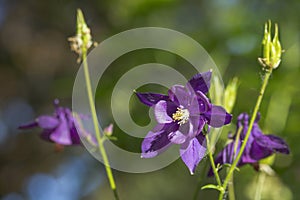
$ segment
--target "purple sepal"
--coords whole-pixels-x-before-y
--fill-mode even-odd
[[[159,102],[159,101],[164,100],[168,100],[168,96],[160,94],[152,93],[141,93],[137,92],[134,94],[136,94],[140,101],[146,105],[151,107],[152,106]]]

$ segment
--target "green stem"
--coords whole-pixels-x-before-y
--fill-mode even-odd
[[[228,186],[228,191],[229,199],[231,200],[235,200],[234,184],[233,183],[234,172],[233,172],[229,181]],[[244,127],[240,126],[237,132],[237,133],[234,146],[233,158],[235,158],[237,150],[239,138],[240,138],[240,135],[243,128]],[[230,170],[227,170],[227,174],[228,172]]]
[[[238,144],[238,142],[240,138],[241,131],[243,130],[243,126],[240,126],[237,132],[237,135],[236,135],[234,147],[233,158],[235,158],[237,150]]]
[[[98,118],[96,112],[94,100],[92,90],[90,77],[87,60],[87,51],[83,50],[82,56],[85,79],[86,83],[87,91],[90,107],[96,137],[98,144],[99,150],[101,154],[104,163],[107,176],[109,180],[110,186],[113,192],[114,196],[116,200],[120,200],[119,199],[115,182],[109,163],[109,162],[106,151],[103,144],[103,138],[101,135],[98,122]]]
[[[213,172],[215,176],[217,182],[220,187],[222,186],[222,184],[219,176],[218,171],[215,165],[212,153],[212,149],[211,151],[209,141],[208,134],[206,134],[206,138],[208,153],[212,169],[213,169]]]
[[[245,148],[252,129],[260,107],[263,97],[269,79],[272,72],[272,68],[268,71],[266,71],[266,72],[261,89],[254,109],[246,135],[236,159],[233,162],[225,179],[223,183],[223,185],[224,191],[220,191],[219,198],[219,200],[223,200],[224,195],[229,181],[243,153]]]
[[[228,187],[228,191],[229,199],[231,200],[235,200],[234,183],[233,185],[233,175],[232,175],[229,182]]]
[[[194,193],[193,200],[197,200],[199,193],[201,189],[200,184],[201,186],[201,184],[205,178],[206,176],[206,172],[208,168],[208,162],[205,162],[205,166],[204,166],[202,171],[201,172],[200,176],[198,178],[195,192]]]
[[[255,194],[255,200],[261,200],[261,195],[265,180],[266,176],[267,175],[263,172],[260,172],[258,176],[258,181]]]

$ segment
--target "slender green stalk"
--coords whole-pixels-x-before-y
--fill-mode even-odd
[[[229,182],[228,187],[228,192],[229,200],[235,200],[234,183],[233,185],[233,174]]]
[[[266,173],[262,172],[261,171],[258,175],[258,178],[256,188],[254,199],[255,200],[260,200],[261,198],[261,194],[265,181],[266,177]]]
[[[88,67],[87,58],[87,50],[83,49],[82,57],[83,63],[84,72],[87,90],[88,97],[89,101],[92,118],[97,141],[98,143],[99,150],[101,154],[105,167],[108,179],[109,179],[110,186],[113,192],[114,196],[116,200],[120,200],[119,199],[115,182],[109,163],[108,157],[103,144],[103,137],[105,136],[101,136],[100,130],[99,127],[98,120],[96,112],[94,100],[92,92],[90,76]]]
[[[233,172],[229,181],[228,186],[228,191],[229,199],[231,200],[235,200],[234,184],[233,183],[234,172]],[[238,145],[238,143],[242,129],[243,129],[242,125],[241,128],[240,126],[237,132],[237,135],[236,135],[234,147],[233,158],[235,158]],[[230,170],[227,170],[227,174],[229,171]]]
[[[201,189],[201,187],[199,187],[205,178],[206,176],[206,172],[209,166],[207,161],[206,163],[205,161],[205,166],[204,166],[202,171],[201,172],[200,176],[198,178],[195,192],[194,193],[193,200],[197,200],[199,193],[199,192]]]
[[[234,171],[243,153],[245,148],[252,129],[258,112],[261,104],[266,87],[268,83],[268,81],[272,72],[272,67],[270,70],[266,71],[261,89],[254,109],[246,135],[239,152],[236,158],[233,162],[225,179],[223,183],[223,185],[224,191],[220,191],[219,198],[219,200],[223,200],[224,195],[227,188],[228,182],[230,181],[232,174]]]
[[[233,156],[233,160],[235,158],[238,145],[238,142],[240,138],[241,131],[243,130],[243,126],[240,126],[237,132],[237,134],[235,140],[234,149]]]
[[[215,165],[213,157],[212,152],[210,145],[209,138],[208,139],[208,134],[206,134],[206,138],[208,153],[212,169],[213,169],[213,172],[215,176],[217,182],[220,187],[222,186],[222,184],[219,176],[218,171]]]
[[[258,181],[255,194],[255,199],[253,200],[261,200],[261,195],[263,188],[266,176],[266,173],[262,172],[260,172],[258,176]]]

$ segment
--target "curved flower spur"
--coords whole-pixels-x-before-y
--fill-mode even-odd
[[[218,128],[231,122],[232,117],[223,107],[214,105],[210,101],[206,95],[209,91],[212,72],[208,70],[208,72],[196,74],[185,86],[179,85],[175,85],[170,88],[167,95],[154,93],[141,93],[135,92],[140,101],[146,105],[154,108],[154,114],[158,124],[147,135],[144,139],[141,146],[142,154],[142,158],[149,158],[154,157],[168,148],[171,144],[180,144],[180,156],[189,169],[191,174],[194,174],[196,167],[205,155],[206,149],[206,141],[205,137],[204,126]]]

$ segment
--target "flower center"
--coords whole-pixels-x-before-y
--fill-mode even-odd
[[[178,124],[181,125],[185,124],[188,121],[190,113],[189,113],[188,109],[183,109],[179,107],[177,107],[177,111],[172,115],[173,121],[178,121]]]

